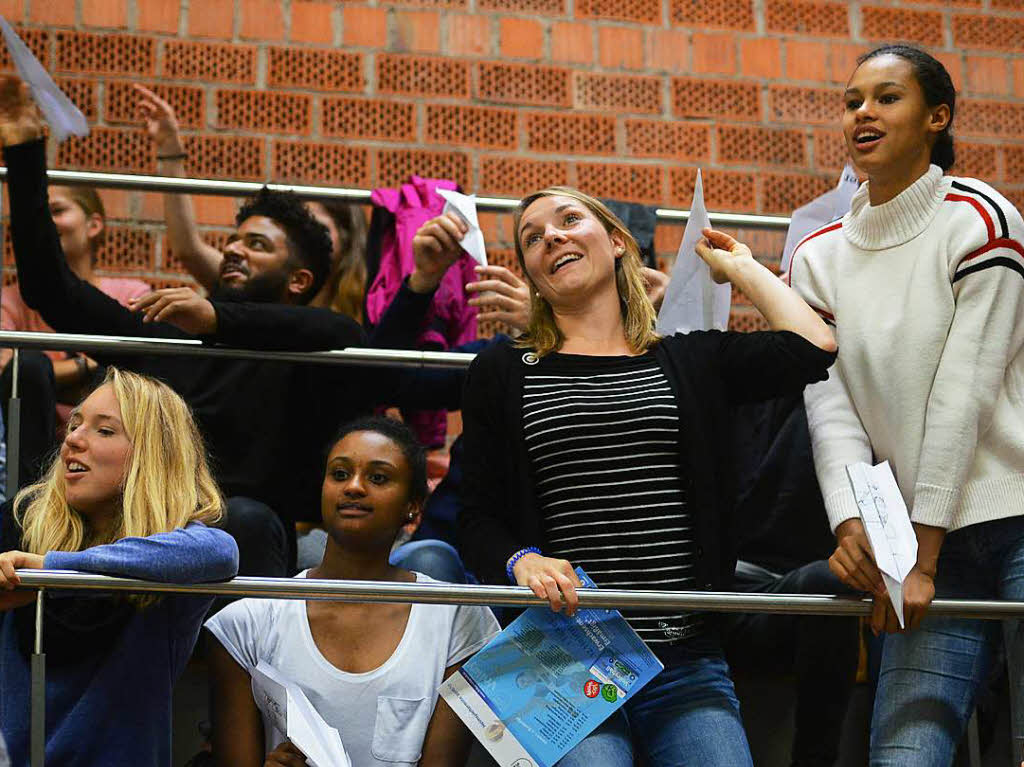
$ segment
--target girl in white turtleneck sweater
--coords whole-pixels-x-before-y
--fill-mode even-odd
[[[869,179],[857,192],[849,215],[810,234],[795,250],[789,280],[835,329],[840,353],[829,380],[808,388],[805,395],[819,481],[838,544],[829,566],[849,585],[876,593],[872,628],[895,633],[885,643],[871,733],[871,765],[949,765],[974,705],[976,691],[988,669],[1001,626],[996,622],[924,617],[933,597],[1024,599],[1024,282],[1024,223],[1015,208],[986,183],[942,174],[954,163],[951,130],[956,95],[946,68],[926,53],[908,46],[886,46],[863,56],[845,91],[844,135],[856,167]],[[845,469],[850,463],[889,461],[911,515],[919,545],[918,560],[903,586],[907,633],[901,632],[867,542]]]

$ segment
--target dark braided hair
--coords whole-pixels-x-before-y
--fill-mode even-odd
[[[274,191],[265,186],[241,207],[236,217],[236,227],[253,216],[264,216],[274,221],[283,228],[286,234],[291,262],[309,270],[314,278],[311,285],[301,296],[302,303],[308,303],[320,290],[328,277],[331,267],[331,241],[326,227],[315,219],[297,196],[289,191]]]
[[[372,432],[385,437],[400,449],[410,468],[410,480],[409,501],[422,506],[428,494],[426,459],[425,450],[407,425],[397,420],[382,416],[371,416],[356,419],[347,423],[340,428],[328,445],[324,454],[324,463],[336,445],[348,435],[355,432]]]
[[[926,104],[932,108],[946,103],[950,112],[948,124],[937,136],[931,151],[931,163],[947,171],[954,165],[955,155],[952,128],[956,102],[956,92],[949,73],[942,63],[926,52],[916,47],[905,44],[887,44],[860,56],[857,60],[858,66],[868,60],[883,55],[894,55],[908,62],[912,67],[916,78],[923,92]]]

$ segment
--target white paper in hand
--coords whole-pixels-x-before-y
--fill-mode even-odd
[[[282,675],[274,666],[261,660],[252,675],[252,689],[257,706],[276,733],[276,737],[285,737],[303,752],[310,767],[352,767],[337,730],[326,723],[309,701],[302,689]]]
[[[902,584],[917,560],[918,542],[905,504],[888,461],[874,466],[861,462],[847,466],[847,471],[867,536],[901,627],[904,625]]]
[[[89,134],[89,128],[85,117],[75,104],[61,91],[45,69],[7,21],[0,15],[0,28],[12,60],[21,78],[29,87],[33,98],[58,141],[63,141],[69,135],[84,136]]]
[[[484,239],[478,220],[475,195],[465,195],[451,190],[437,189],[437,193],[446,200],[442,213],[446,214],[452,212],[465,223],[468,228],[460,243],[463,249],[481,266],[487,266],[487,260]]]
[[[851,165],[846,165],[836,187],[793,212],[784,247],[780,268],[783,273],[789,270],[793,252],[802,239],[817,229],[844,216],[850,209],[852,199],[859,186],[859,180]]]
[[[698,169],[690,214],[671,274],[665,297],[657,318],[657,332],[662,335],[670,335],[679,332],[714,329],[723,330],[727,327],[731,302],[731,287],[728,283],[719,285],[712,280],[709,267],[696,252],[695,246],[703,236],[702,230],[710,225],[704,202],[701,173]]]

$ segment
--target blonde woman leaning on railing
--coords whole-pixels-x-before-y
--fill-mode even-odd
[[[15,569],[65,569],[175,583],[205,582],[232,578],[237,572],[237,548],[230,535],[207,526],[221,518],[222,500],[208,469],[203,443],[186,403],[168,387],[157,380],[110,368],[104,382],[72,411],[65,440],[41,481],[26,488],[0,510],[0,600],[0,727],[15,765],[28,764],[30,669],[35,620],[34,591],[9,591],[20,583]],[[170,765],[171,689],[189,657],[212,596],[71,596],[59,593],[46,596],[43,637],[46,656],[46,762],[67,767],[101,765]]]

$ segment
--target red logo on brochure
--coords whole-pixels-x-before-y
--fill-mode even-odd
[[[600,683],[595,680],[591,679],[586,682],[583,689],[585,696],[589,698],[596,698],[602,689]]]

